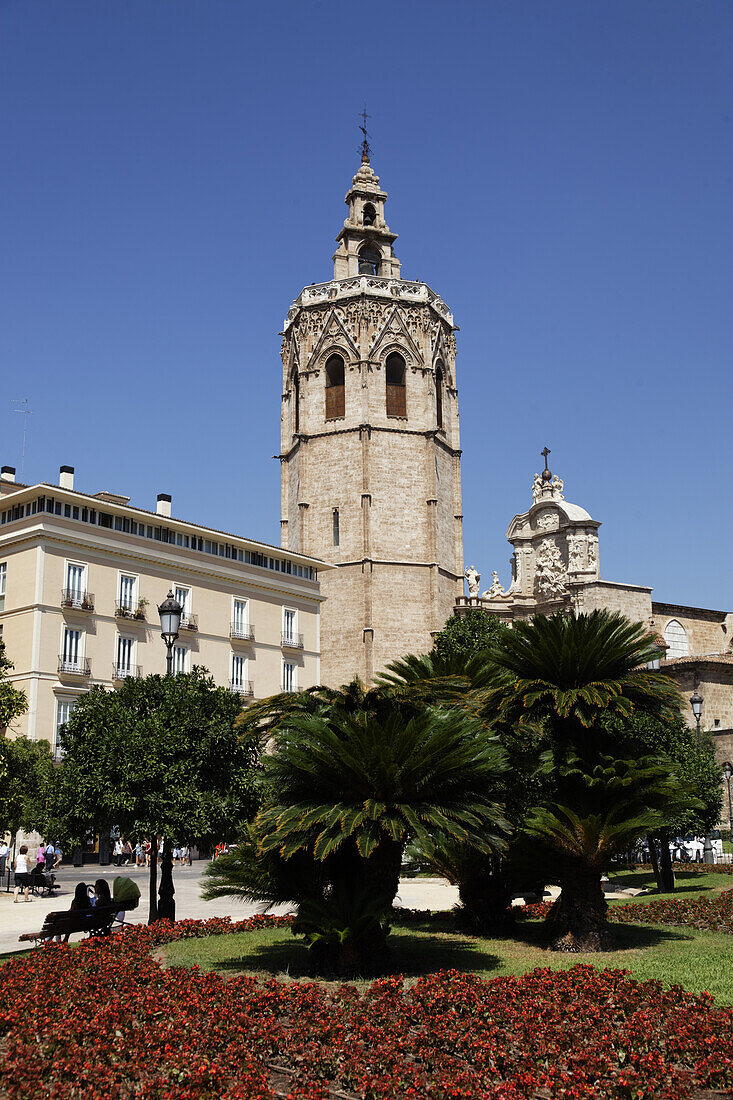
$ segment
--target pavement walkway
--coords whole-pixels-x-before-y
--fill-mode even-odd
[[[92,864],[81,868],[65,866],[56,872],[61,889],[51,898],[34,897],[27,903],[20,896],[17,904],[13,903],[13,892],[4,890],[8,879],[3,879],[3,888],[0,894],[0,954],[26,950],[31,944],[18,942],[18,936],[23,933],[40,930],[47,912],[68,910],[77,884],[80,880],[92,885],[98,876],[111,880],[118,875],[129,876],[136,881],[141,891],[140,903],[137,909],[127,914],[128,923],[146,923],[149,903],[149,872],[147,868],[99,866]],[[199,894],[205,861],[195,861],[193,867],[174,867],[176,918],[204,919],[214,917],[228,917],[237,920],[265,911],[262,905],[242,903],[235,899],[203,900]],[[458,890],[442,879],[422,878],[402,880],[396,901],[397,905],[408,908],[442,910],[452,908],[458,901]],[[72,941],[84,938],[80,933],[71,936]],[[288,908],[283,907],[273,912],[286,912]]]

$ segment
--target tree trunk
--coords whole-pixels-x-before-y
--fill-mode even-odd
[[[568,952],[592,952],[606,950],[611,946],[611,939],[606,920],[608,906],[603,893],[600,872],[584,867],[569,868],[563,875],[561,882],[562,887],[561,894],[553,906],[546,920],[546,926],[552,950]]]
[[[507,873],[492,865],[492,860],[477,855],[475,864],[471,868],[464,871],[458,884],[462,911],[459,915],[459,922],[467,931],[478,932],[504,932],[513,925],[514,919],[511,907],[511,884]]]
[[[647,838],[650,854],[650,860],[658,891],[662,893],[662,881],[657,854],[656,845],[656,838],[650,833]]]
[[[156,922],[158,918],[157,899],[157,860],[158,852],[157,837],[155,837],[151,845],[150,857],[149,898],[149,918],[148,923],[152,924]]]
[[[669,846],[669,836],[668,831],[664,830],[659,832],[660,848],[660,892],[673,892],[675,888],[674,874],[672,864]]]

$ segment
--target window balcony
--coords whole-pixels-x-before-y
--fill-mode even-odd
[[[304,647],[302,634],[287,632],[282,633],[281,643],[282,647],[293,649],[303,649]]]
[[[250,642],[254,640],[254,627],[251,623],[230,622],[230,638],[235,640],[246,641]]]
[[[180,624],[180,630],[197,631],[198,629],[198,625],[197,616],[192,614],[182,614]]]
[[[142,674],[141,666],[130,664],[120,664],[114,663],[113,668],[112,677],[113,681],[118,682],[122,681],[130,677],[136,678],[140,678]]]
[[[242,697],[252,698],[254,694],[253,682],[249,681],[230,681],[229,688],[230,691]]]
[[[115,617],[119,619],[124,619],[142,622],[146,622],[146,605],[141,606],[139,602],[136,606],[122,601],[117,601],[115,605]]]
[[[61,603],[62,608],[90,612],[94,612],[94,595],[84,590],[62,588]]]
[[[91,675],[90,658],[81,658],[73,659],[67,656],[59,655],[58,666],[58,674],[69,675],[87,678]]]

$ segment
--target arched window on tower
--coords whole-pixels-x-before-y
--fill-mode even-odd
[[[406,371],[404,358],[397,353],[392,353],[387,358],[385,366],[386,382],[386,411],[388,417],[406,417]]]
[[[442,362],[439,361],[436,366],[435,378],[436,394],[436,420],[437,428],[441,430],[444,426],[443,419],[443,394],[444,378]]]
[[[359,261],[358,270],[359,274],[364,274],[378,276],[381,262],[381,255],[379,251],[371,242],[367,242],[361,249],[359,253]]]
[[[689,652],[688,639],[685,629],[679,621],[672,619],[666,626],[664,630],[664,638],[667,648],[666,658],[671,659],[687,656]]]
[[[345,367],[343,358],[339,355],[331,355],[326,363],[325,370],[326,379],[325,386],[325,414],[326,420],[341,418],[345,417]]]
[[[376,211],[374,206],[370,203],[366,203],[363,208],[363,225],[368,227],[374,225],[376,221]]]
[[[292,378],[293,412],[293,434],[298,434],[300,429],[299,388],[299,378],[297,369],[293,371]]]

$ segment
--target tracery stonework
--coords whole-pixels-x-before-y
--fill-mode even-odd
[[[431,634],[444,626],[463,587],[460,453],[453,317],[443,300],[425,283],[402,279],[392,234],[383,216],[386,196],[368,162],[362,164],[346,197],[349,212],[338,238],[332,281],[304,288],[285,317],[282,347],[283,376],[281,428],[282,542],[287,548],[320,558],[336,568],[322,570],[321,654],[323,682],[337,686],[358,675],[367,683],[386,663],[410,652],[426,652],[432,645]],[[329,381],[326,363],[335,355],[340,357]],[[369,203],[374,213],[366,224],[363,211]],[[335,543],[334,514],[338,514],[338,539]],[[325,405],[328,384],[330,415]]]

